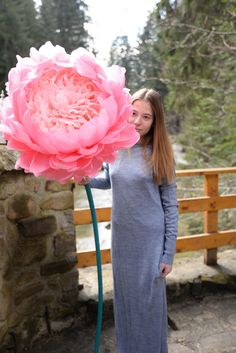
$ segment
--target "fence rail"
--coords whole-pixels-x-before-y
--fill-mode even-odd
[[[176,177],[189,177],[204,176],[204,197],[187,198],[178,200],[179,206],[179,213],[204,212],[204,233],[200,234],[183,236],[177,239],[176,252],[196,251],[204,249],[204,262],[208,265],[212,265],[217,263],[217,248],[226,245],[231,245],[236,244],[236,229],[230,229],[222,231],[218,231],[218,211],[225,209],[236,208],[236,194],[226,195],[218,195],[219,174],[232,174],[236,173],[236,168],[215,168],[211,169],[180,170],[176,172]],[[78,267],[83,267],[94,266],[96,263],[96,256],[95,251],[87,251],[77,253],[78,263]],[[73,216],[75,225],[83,225],[92,223],[90,209],[75,209]],[[98,222],[106,222],[111,220],[111,207],[96,208],[97,218]],[[103,264],[111,262],[110,249],[101,250],[102,262]]]

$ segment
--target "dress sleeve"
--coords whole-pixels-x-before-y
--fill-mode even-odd
[[[174,181],[173,183],[160,185],[160,193],[163,209],[164,210],[165,224],[164,248],[163,254],[161,262],[172,265],[176,247],[176,241],[178,230],[178,205],[176,191],[176,182]]]
[[[91,179],[89,184],[91,188],[104,189],[110,189],[111,187],[110,177],[109,172],[109,166],[108,164],[104,164],[104,169],[102,174],[97,177]]]

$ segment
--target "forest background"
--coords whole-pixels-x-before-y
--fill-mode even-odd
[[[181,168],[236,167],[236,0],[160,0],[150,13],[143,29],[138,35],[136,47],[130,45],[127,35],[114,38],[110,51],[109,65],[118,64],[126,68],[126,86],[133,92],[141,87],[147,86],[159,90],[163,98],[169,131],[174,142],[180,145],[187,163],[176,167]],[[97,54],[93,41],[86,28],[90,22],[89,9],[85,1],[75,0],[42,0],[41,6],[37,7],[33,0],[0,0],[0,90],[4,91],[9,69],[16,65],[16,55],[28,56],[30,47],[38,48],[47,41],[63,46],[68,53],[81,46]],[[199,187],[195,184],[187,196],[193,196]],[[236,187],[234,177],[227,188],[233,191]],[[199,220],[197,220],[195,226],[191,228],[193,233],[199,230]],[[224,215],[231,224],[236,222],[229,219]]]

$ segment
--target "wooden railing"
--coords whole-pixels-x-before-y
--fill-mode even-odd
[[[226,245],[236,244],[236,229],[218,231],[218,211],[224,209],[236,208],[236,194],[226,195],[219,195],[218,190],[219,174],[231,174],[236,173],[236,168],[216,168],[213,169],[180,170],[175,173],[177,177],[204,176],[204,196],[200,197],[181,199],[178,200],[180,214],[196,212],[204,212],[204,233],[194,235],[182,236],[177,239],[176,251],[180,252],[195,251],[204,249],[204,262],[208,265],[212,265],[217,263],[217,248]],[[86,267],[96,265],[96,256],[95,251],[77,252],[78,262],[78,267]],[[92,223],[89,209],[74,209],[74,225],[83,225]],[[111,220],[111,207],[96,208],[97,218],[98,222],[106,222]],[[101,250],[102,262],[103,264],[111,262],[110,249]]]

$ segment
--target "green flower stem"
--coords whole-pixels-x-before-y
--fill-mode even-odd
[[[100,250],[99,237],[98,228],[95,209],[91,190],[90,186],[87,184],[85,187],[89,204],[92,218],[93,226],[94,236],[96,251],[97,272],[98,282],[98,307],[97,318],[96,333],[95,342],[94,353],[99,353],[100,342],[102,323],[103,301],[103,292],[102,275],[101,254]]]

